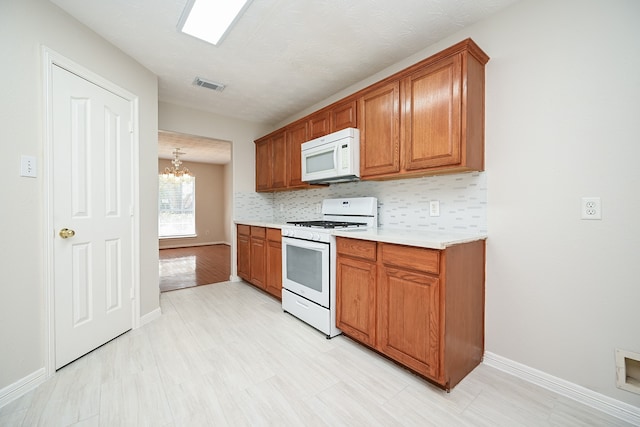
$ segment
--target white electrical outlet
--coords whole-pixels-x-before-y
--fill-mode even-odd
[[[601,201],[600,197],[583,197],[581,200],[581,219],[594,220],[602,220]]]
[[[438,200],[432,200],[429,202],[430,216],[432,217],[436,217],[440,216],[440,204]]]

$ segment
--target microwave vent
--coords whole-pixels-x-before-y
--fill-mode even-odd
[[[221,92],[225,89],[225,85],[220,83],[218,83],[200,78],[201,77],[196,77],[193,83],[195,85],[220,92]]]

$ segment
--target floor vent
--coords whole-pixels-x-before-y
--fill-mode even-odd
[[[196,77],[193,83],[195,85],[203,87],[209,89],[221,92],[225,89],[225,85],[223,84],[210,81],[197,77]]]
[[[640,354],[618,349],[616,349],[616,365],[617,387],[640,395]]]

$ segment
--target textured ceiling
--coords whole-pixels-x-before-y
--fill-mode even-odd
[[[182,161],[216,164],[226,164],[230,162],[231,158],[231,144],[225,141],[164,131],[159,131],[158,136],[158,157],[161,159],[173,159],[173,150],[179,148],[184,154],[179,156]]]
[[[159,76],[159,100],[255,122],[274,124],[411,55],[466,26],[478,21],[517,0],[254,0],[218,48],[177,31],[176,25],[187,0],[50,0]],[[192,85],[195,76],[226,84],[224,92],[213,91]]]
[[[159,76],[159,100],[244,120],[273,125],[419,51],[466,26],[474,23],[517,1],[509,0],[254,0],[218,47],[211,45],[177,31],[176,26],[187,0],[50,0]],[[219,92],[192,85],[196,76],[227,85],[223,92]],[[159,149],[171,151],[174,145]],[[178,142],[185,150],[187,142]]]

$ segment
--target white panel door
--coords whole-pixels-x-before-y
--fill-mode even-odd
[[[132,324],[133,249],[132,182],[132,135],[130,128],[132,109],[130,102],[88,81],[54,65],[52,72],[53,182],[54,266],[55,354],[55,368],[60,368],[130,329]]]

